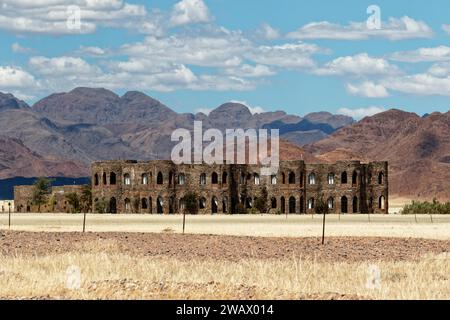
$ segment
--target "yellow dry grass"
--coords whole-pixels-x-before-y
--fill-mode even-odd
[[[204,260],[182,261],[172,258],[134,257],[120,251],[116,242],[100,240],[82,245],[75,251],[57,255],[51,254],[41,257],[0,257],[0,298],[62,298],[85,299],[302,299],[358,298],[373,299],[450,299],[450,256],[446,254],[424,257],[418,261],[395,262],[323,263],[297,257],[281,260],[244,260],[237,262]],[[67,270],[74,266],[79,267],[81,274],[81,286],[68,288],[67,283],[68,277]],[[380,279],[376,281],[377,271],[380,270]]]
[[[186,217],[186,233],[249,236],[264,236],[311,237],[320,236],[322,231],[322,215],[291,215],[287,218],[283,215],[267,215],[263,216],[257,215],[203,215]],[[450,239],[450,215],[433,215],[432,220],[429,215],[417,215],[417,223],[414,215],[360,215],[327,215],[326,236],[407,237],[435,239]],[[178,233],[182,232],[182,215],[158,215],[126,214],[118,215],[88,214],[85,230],[95,232],[154,232],[159,233],[168,231]],[[11,230],[32,231],[82,231],[83,214],[35,214],[13,214]],[[0,217],[0,228],[8,229],[8,216],[3,214]]]

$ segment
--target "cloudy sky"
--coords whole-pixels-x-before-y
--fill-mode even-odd
[[[150,1],[128,0],[0,0],[0,91],[13,93],[31,104],[49,93],[68,91],[78,86],[104,87],[121,94],[129,90],[140,90],[180,112],[207,111],[226,101],[243,101],[256,112],[282,109],[289,113],[303,115],[309,112],[322,110],[350,115],[358,118],[395,107],[421,114],[433,111],[448,111],[450,106],[450,2],[446,0],[420,1],[375,1],[213,0]]]

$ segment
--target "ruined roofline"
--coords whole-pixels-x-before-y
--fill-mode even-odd
[[[280,163],[303,163],[309,165],[328,165],[351,164],[357,165],[380,164],[384,164],[389,162],[385,160],[383,161],[371,161],[367,162],[358,160],[339,160],[335,162],[307,162],[304,160],[298,159],[300,160],[280,160]],[[111,160],[95,161],[90,165],[103,164],[144,164],[161,163],[165,163],[173,165],[177,165],[171,160],[166,159],[162,160],[136,160],[128,159],[126,160]],[[224,161],[223,165],[260,165],[258,164],[246,164],[228,163]],[[183,163],[179,165],[195,165],[198,163],[193,163],[187,164]],[[221,165],[219,164],[207,164],[203,162],[201,165]]]

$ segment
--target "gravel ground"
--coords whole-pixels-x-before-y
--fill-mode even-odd
[[[107,232],[103,233],[55,232],[40,232],[0,231],[0,254],[6,256],[16,255],[21,256],[41,256],[76,251],[88,250],[97,244],[102,249],[102,243],[109,244],[104,250],[114,250],[134,256],[149,256],[153,257],[162,256],[176,258],[181,260],[200,259],[208,259],[234,261],[251,258],[260,259],[277,259],[297,257],[308,258],[314,258],[318,261],[346,262],[367,261],[414,261],[429,253],[437,254],[446,252],[450,252],[450,241],[409,238],[346,237],[331,237],[326,239],[325,245],[321,245],[320,238],[312,237],[293,238],[289,237],[250,237],[232,236],[160,233],[121,233]]]

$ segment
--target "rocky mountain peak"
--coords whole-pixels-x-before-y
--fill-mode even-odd
[[[0,112],[1,110],[12,109],[22,109],[29,108],[28,104],[21,100],[17,98],[13,95],[9,93],[1,93],[0,91]]]

